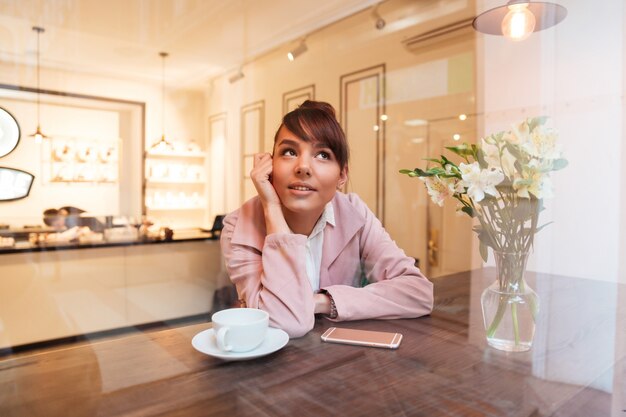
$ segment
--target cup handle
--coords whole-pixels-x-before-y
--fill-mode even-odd
[[[227,333],[229,329],[228,327],[221,327],[218,331],[216,335],[216,341],[219,349],[223,351],[228,352],[232,350],[232,346],[231,345],[227,345],[225,339]]]

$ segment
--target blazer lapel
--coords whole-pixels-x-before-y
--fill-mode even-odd
[[[365,225],[365,219],[362,214],[357,211],[350,202],[345,194],[338,191],[332,201],[335,218],[335,226],[327,224],[324,233],[324,239],[320,272],[320,288],[333,284],[329,276],[328,269],[347,245],[357,233]]]

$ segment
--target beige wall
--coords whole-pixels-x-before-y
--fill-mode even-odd
[[[228,83],[229,74],[214,80],[207,90],[207,117],[222,113],[227,115],[227,137],[222,175],[226,182],[226,211],[235,210],[242,202],[240,196],[240,106],[260,100],[265,100],[265,151],[271,151],[273,137],[282,117],[283,93],[315,83],[316,99],[330,102],[338,109],[340,101],[340,79],[342,75],[380,64],[386,64],[388,84],[396,87],[387,91],[387,113],[389,117],[386,127],[387,150],[394,153],[388,155],[385,184],[386,206],[384,222],[389,233],[407,253],[424,261],[426,249],[426,194],[421,183],[398,175],[398,168],[414,168],[425,156],[426,144],[405,146],[412,133],[402,122],[412,117],[431,118],[459,114],[453,107],[453,100],[439,100],[436,107],[427,104],[434,96],[451,94],[446,83],[442,91],[424,94],[422,89],[430,84],[427,78],[412,79],[413,69],[422,66],[424,77],[437,76],[429,66],[430,61],[441,60],[443,69],[449,65],[449,57],[463,52],[463,48],[444,46],[445,52],[429,53],[418,56],[406,49],[401,40],[473,14],[473,1],[450,1],[445,9],[432,1],[419,2],[400,0],[383,3],[378,11],[389,23],[383,31],[376,30],[370,9],[353,16],[311,35],[307,39],[308,51],[293,62],[287,60],[286,53],[298,43],[284,46],[244,67],[245,78],[233,84]],[[354,152],[360,139],[348,135]],[[365,126],[366,131],[371,131],[371,126]],[[360,162],[353,160],[352,166]]]

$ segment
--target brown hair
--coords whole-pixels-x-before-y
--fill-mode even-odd
[[[337,121],[334,108],[328,103],[319,101],[306,100],[298,107],[285,115],[275,135],[274,144],[278,138],[278,133],[283,125],[290,131],[306,142],[321,143],[328,147],[333,153],[338,162],[341,169],[347,166],[349,157],[349,149],[345,134]]]
[[[51,209],[46,209],[43,213],[43,221],[45,225],[50,226],[52,225],[54,220],[62,214],[58,212],[60,211],[58,210],[53,208]]]

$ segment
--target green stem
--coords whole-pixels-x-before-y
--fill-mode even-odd
[[[514,336],[515,344],[516,346],[520,344],[519,327],[518,319],[517,314],[517,304],[513,303],[511,307],[511,311],[513,323]]]
[[[492,322],[488,328],[486,333],[488,338],[492,338],[497,330],[503,317],[506,310],[506,297],[500,296],[500,299],[497,311]]]

